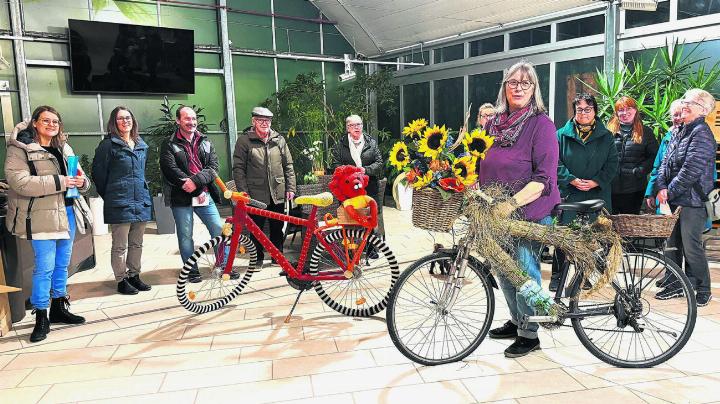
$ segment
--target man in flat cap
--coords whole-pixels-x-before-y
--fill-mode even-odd
[[[269,210],[280,213],[284,211],[284,204],[286,200],[293,200],[296,190],[296,182],[292,157],[286,141],[280,134],[271,129],[271,125],[273,114],[269,109],[262,107],[255,107],[252,111],[252,126],[243,131],[245,136],[240,136],[237,140],[233,156],[233,178],[239,192],[247,192],[252,198],[267,204]],[[275,220],[270,220],[270,240],[282,253],[284,240],[283,229],[283,222]],[[253,241],[258,248],[258,262],[262,263],[265,252],[254,237]],[[258,216],[250,216],[261,229],[265,222],[265,218]]]

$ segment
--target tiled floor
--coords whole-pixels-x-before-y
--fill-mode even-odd
[[[28,314],[9,337],[0,339],[0,403],[100,402],[105,403],[213,403],[229,402],[358,403],[426,402],[459,403],[487,401],[509,403],[561,402],[640,403],[720,401],[720,268],[713,266],[715,301],[700,310],[694,335],[682,352],[666,363],[653,369],[618,369],[601,362],[584,349],[570,327],[542,333],[542,350],[520,359],[506,359],[502,353],[509,343],[486,339],[466,361],[428,368],[411,363],[395,349],[386,331],[383,313],[371,318],[347,318],[331,310],[312,292],[304,295],[289,324],[282,323],[296,294],[272,268],[255,275],[246,291],[224,310],[193,316],[179,305],[175,296],[175,277],[180,266],[175,235],[156,235],[151,228],[145,238],[143,279],[154,286],[152,291],[133,296],[118,296],[109,263],[109,236],[96,236],[97,268],[71,277],[72,311],[82,313],[89,321],[81,326],[53,326],[46,342],[28,344],[33,318]],[[409,213],[385,208],[388,242],[404,268],[408,263],[429,252],[435,239],[409,225]],[[509,316],[500,292],[496,294],[495,324],[501,324]],[[208,239],[203,226],[198,225],[196,241]],[[548,277],[549,268],[543,264],[544,278]]]

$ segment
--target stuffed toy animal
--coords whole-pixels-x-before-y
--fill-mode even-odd
[[[341,202],[344,209],[348,216],[364,227],[373,228],[377,226],[377,214],[378,210],[376,201],[367,195],[366,188],[369,182],[369,178],[365,173],[365,168],[347,165],[337,167],[329,184],[330,190],[337,199]],[[370,208],[370,215],[367,216],[359,212],[359,209]]]

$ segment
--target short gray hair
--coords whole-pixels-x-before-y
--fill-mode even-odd
[[[350,116],[346,117],[345,122],[347,124],[351,122],[357,122],[362,123],[363,121],[361,117],[358,115],[354,114],[352,115],[348,115]]]
[[[672,102],[669,107],[668,112],[672,115],[675,110],[681,109],[682,105],[682,99],[677,99]]]
[[[715,108],[715,100],[713,96],[708,92],[704,90],[698,88],[694,88],[686,91],[683,97],[683,100],[696,102],[702,106],[705,110],[704,116],[709,115]]]
[[[535,105],[535,113],[544,113],[546,110],[540,90],[538,75],[533,65],[527,61],[521,60],[510,67],[505,74],[499,91],[495,109],[498,114],[502,114],[507,110],[508,106],[507,98],[505,92],[505,86],[507,82],[516,72],[521,71],[529,80],[533,85],[534,90],[531,99],[534,99]]]

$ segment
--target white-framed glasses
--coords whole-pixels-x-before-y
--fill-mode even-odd
[[[118,117],[117,116],[116,121],[121,121],[130,122],[132,121],[132,117],[130,116],[126,116],[124,117]]]
[[[59,120],[43,119],[39,120],[39,122],[45,126],[59,126],[60,122]]]

